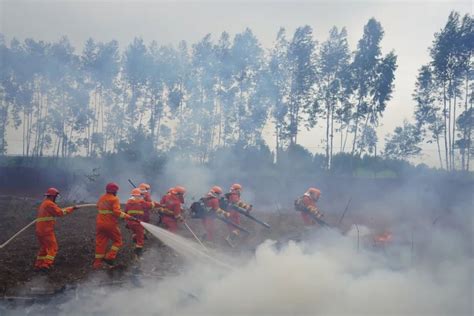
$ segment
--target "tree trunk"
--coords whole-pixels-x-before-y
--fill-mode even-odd
[[[471,145],[472,126],[473,124],[472,119],[473,103],[471,98],[470,103],[470,108],[469,110],[471,114],[471,116],[469,116],[469,126],[468,131],[467,150],[467,162],[466,171],[470,172],[470,162],[471,158],[470,157],[471,149],[472,143]]]
[[[444,140],[445,154],[445,158],[446,170],[449,171],[449,167],[448,148],[448,141],[447,128],[448,130],[447,121],[447,110],[446,93],[446,89],[444,81],[443,83],[443,105],[444,109],[443,113],[444,121]]]
[[[334,108],[332,108],[331,111],[331,119],[330,124],[331,122],[330,139],[330,147],[329,164],[329,170],[331,167],[332,163],[333,151],[334,133]]]
[[[439,135],[436,134],[436,138],[437,148],[439,158],[440,166],[441,170],[443,168],[443,164],[442,159],[441,151],[439,139]]]
[[[280,133],[279,129],[279,125],[277,121],[275,121],[275,139],[276,143],[275,158],[275,163],[278,163],[278,156],[280,144],[279,143],[279,133]]]
[[[356,143],[358,130],[359,118],[360,105],[362,100],[360,96],[359,98],[356,110],[356,117],[355,126],[353,143],[351,153],[351,154],[353,157],[356,149]]]
[[[456,133],[455,135],[456,129],[456,91],[454,94],[453,111],[452,130],[452,143],[451,152],[452,156],[451,160],[452,164],[452,170],[454,170],[456,169],[455,162],[455,139]]]
[[[326,169],[329,170],[329,154],[330,150],[329,149],[329,140],[330,122],[330,101],[329,103],[327,99],[326,102]]]
[[[465,94],[464,98],[465,100],[464,109],[467,114],[468,107],[469,91],[469,71],[467,71],[466,74]],[[466,147],[462,152],[462,169],[463,171],[467,170],[466,165]],[[467,136],[467,125],[465,125],[463,129],[463,134],[464,146],[466,146]]]

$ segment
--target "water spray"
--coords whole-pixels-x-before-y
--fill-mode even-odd
[[[192,242],[183,237],[151,224],[143,222],[141,222],[141,225],[154,236],[159,239],[165,244],[179,253],[184,256],[196,258],[199,258],[208,262],[210,262],[227,270],[233,268],[232,266],[210,255],[209,252],[205,252],[195,247],[195,243]]]

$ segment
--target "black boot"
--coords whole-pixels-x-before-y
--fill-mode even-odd
[[[103,262],[107,264],[108,266],[113,267],[115,266],[115,261],[112,259],[103,259]]]
[[[143,252],[143,248],[136,248],[134,249],[134,253],[138,259],[139,258],[142,256]]]

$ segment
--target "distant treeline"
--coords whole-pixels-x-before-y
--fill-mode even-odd
[[[362,37],[353,51],[348,46],[346,29],[331,28],[327,39],[319,44],[313,37],[313,30],[308,26],[299,27],[290,38],[284,29],[279,29],[273,48],[265,50],[249,28],[231,38],[225,31],[214,41],[210,34],[191,46],[182,40],[176,47],[144,42],[138,37],[120,53],[118,41],[104,43],[88,39],[82,52],[77,52],[66,37],[52,43],[27,39],[23,42],[13,39],[8,43],[0,36],[0,97],[0,154],[7,153],[6,126],[12,124],[22,136],[22,154],[27,157],[69,157],[74,156],[101,157],[135,148],[141,155],[150,152],[167,152],[180,155],[201,163],[207,163],[220,149],[235,146],[242,148],[263,145],[262,132],[269,122],[274,129],[276,162],[280,159],[279,154],[296,145],[301,128],[325,127],[324,144],[325,150],[320,163],[323,169],[337,169],[338,157],[346,157],[345,153],[362,161],[363,154],[376,155],[381,152],[386,158],[405,159],[419,154],[422,141],[437,143],[440,166],[449,170],[469,170],[473,118],[473,69],[472,64],[473,38],[472,17],[452,12],[444,29],[435,34],[431,52],[432,62],[421,68],[413,97],[416,102],[415,125],[406,122],[387,137],[384,150],[377,150],[378,139],[375,130],[392,95],[397,58],[393,51],[383,56],[380,47],[384,32],[380,23],[372,18],[365,25]]]

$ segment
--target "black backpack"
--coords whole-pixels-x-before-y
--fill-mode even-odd
[[[200,199],[200,200],[191,204],[190,209],[191,217],[194,218],[203,218],[207,216],[207,212],[206,208],[204,204],[204,200],[202,199]]]
[[[219,207],[224,210],[227,210],[227,208],[229,204],[229,193],[227,193],[222,197],[220,198],[219,203]]]
[[[296,211],[300,212],[302,211],[306,211],[306,207],[303,202],[303,197],[300,197],[294,201],[295,212]]]

